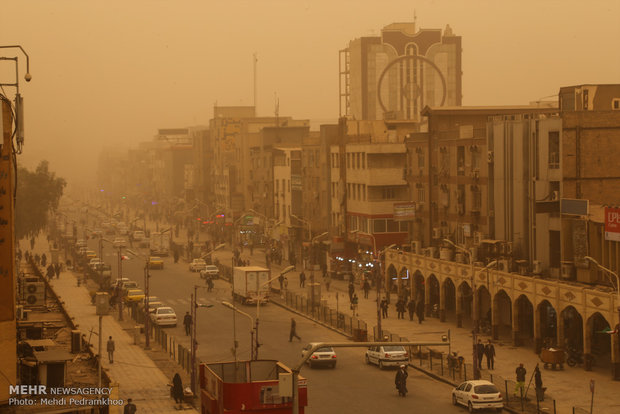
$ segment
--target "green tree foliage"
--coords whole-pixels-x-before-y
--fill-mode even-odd
[[[67,182],[62,178],[56,177],[55,173],[49,171],[49,161],[43,160],[39,164],[34,172],[22,167],[18,167],[17,174],[17,187],[15,217],[15,229],[17,240],[27,237],[31,237],[37,234],[47,226],[48,217],[48,213],[57,209],[59,201]]]

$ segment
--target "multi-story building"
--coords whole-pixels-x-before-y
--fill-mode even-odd
[[[353,39],[345,49],[340,51],[340,115],[359,120],[397,119],[419,121],[421,110],[426,106],[457,106],[462,104],[461,81],[462,76],[461,63],[461,37],[454,34],[448,25],[442,33],[441,29],[417,29],[415,23],[393,23],[383,28],[380,36],[370,36]]]

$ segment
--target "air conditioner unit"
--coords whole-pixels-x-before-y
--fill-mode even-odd
[[[438,228],[433,228],[433,239],[440,239],[443,237],[442,234],[442,228]]]
[[[25,302],[25,306],[45,306],[45,284],[42,282],[28,282],[25,286],[23,298]]]
[[[490,150],[488,151],[487,152],[487,161],[489,164],[494,162],[494,152]]]
[[[498,260],[497,263],[497,269],[500,271],[505,272],[509,272],[510,270],[509,261],[507,260]]]
[[[561,263],[560,273],[561,279],[566,280],[574,280],[575,276],[575,268],[573,262],[567,262],[569,261],[565,262]]]
[[[532,273],[538,275],[542,274],[542,262],[538,260],[534,260],[532,263]]]
[[[411,244],[411,252],[415,254],[421,254],[421,242],[419,241],[412,241]]]

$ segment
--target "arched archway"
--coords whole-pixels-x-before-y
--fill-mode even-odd
[[[472,319],[473,295],[471,288],[467,282],[462,282],[458,288],[458,294],[457,299],[460,303],[459,307],[457,303],[457,327],[462,327],[464,326],[471,327],[472,323]]]
[[[433,273],[428,277],[427,281],[428,297],[429,301],[426,305],[426,312],[427,316],[439,317],[439,310],[438,312],[440,301],[440,287],[439,282],[437,278]],[[436,304],[437,312],[432,312]]]
[[[443,303],[440,304],[441,311],[440,314],[440,319],[443,321],[448,320],[452,321],[456,319],[456,290],[455,286],[453,282],[450,278],[446,278],[443,283]]]
[[[486,286],[480,286],[477,290],[477,295],[476,299],[477,303],[477,318],[479,326],[478,327],[480,333],[490,335],[491,333],[492,307],[492,303],[491,296]]]
[[[535,333],[536,345],[536,353],[539,353],[542,347],[558,347],[557,328],[558,320],[556,311],[549,301],[545,300],[538,304],[536,311],[537,324],[538,328]]]
[[[515,300],[513,314],[513,342],[515,346],[519,346],[523,345],[528,346],[533,346],[534,328],[534,317],[533,306],[528,297],[522,294]]]
[[[501,339],[505,340],[511,338],[512,334],[512,301],[506,292],[502,289],[497,292],[493,298],[492,315],[492,333],[493,339]]]
[[[585,350],[584,348],[586,370],[592,370],[593,367],[608,367],[612,366],[611,359],[611,335],[607,333],[611,328],[609,323],[601,313],[597,312],[588,318],[586,323]]]
[[[562,310],[559,320],[560,326],[560,331],[559,346],[563,347],[566,350],[571,349],[575,349],[582,354],[584,349],[583,337],[584,339],[583,330],[583,319],[579,312],[572,306],[568,306]]]

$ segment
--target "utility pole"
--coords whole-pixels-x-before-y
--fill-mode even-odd
[[[196,338],[196,294],[197,290],[195,285],[194,288],[194,292],[191,296],[191,308],[190,313],[192,318],[191,341],[191,346],[190,350],[191,358],[191,384],[190,386],[193,393],[196,394],[196,383],[195,379],[196,377],[195,373],[196,359],[196,347],[197,343]]]
[[[145,285],[145,297],[144,310],[145,320],[144,324],[145,334],[145,350],[150,350],[150,320],[149,297],[149,283],[150,275],[148,263],[148,259],[146,259],[144,271]]]

